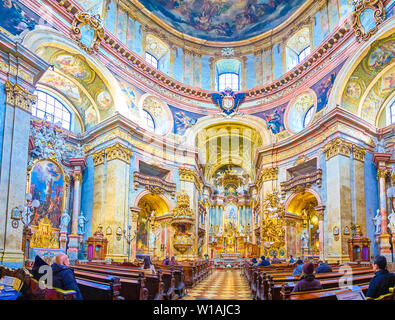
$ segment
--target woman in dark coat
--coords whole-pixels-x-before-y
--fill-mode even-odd
[[[305,264],[304,263],[302,270],[302,275],[299,280],[297,284],[295,286],[292,292],[300,292],[309,291],[320,290],[323,288],[319,280],[315,279],[314,272],[314,265],[310,262]]]

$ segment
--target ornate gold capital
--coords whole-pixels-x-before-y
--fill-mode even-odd
[[[118,143],[116,143],[116,144],[112,146],[105,149],[106,157],[107,157],[107,161],[116,160],[120,160],[125,162],[129,164],[130,162],[130,158],[133,154],[132,151]]]
[[[352,147],[353,152],[353,156],[354,160],[358,160],[359,161],[364,162],[364,158],[366,153],[366,149],[357,145],[353,144]]]
[[[93,157],[94,166],[100,165],[104,163],[105,153],[105,151],[103,150],[101,150],[99,151],[95,153],[94,153],[92,157]]]
[[[385,169],[378,169],[377,172],[377,179],[384,178],[385,178],[387,174],[387,170]]]
[[[81,184],[82,180],[82,174],[80,173],[73,173],[73,177],[74,181],[79,181]]]
[[[17,84],[13,85],[10,81],[6,81],[5,84],[6,99],[6,103],[12,106],[17,107],[30,113],[31,113],[31,109],[34,102],[35,104],[37,97],[29,92],[28,90],[24,89],[20,86]]]
[[[349,157],[351,152],[352,144],[343,139],[342,139],[338,137],[332,140],[323,147],[323,151],[326,155],[326,159],[327,161],[331,158],[337,155],[342,155],[348,157]]]
[[[179,172],[180,180],[182,181],[193,182],[195,185],[197,189],[201,190],[202,186],[202,183],[198,175],[194,170],[187,168],[179,168]]]
[[[257,186],[258,190],[260,190],[263,182],[274,180],[277,180],[278,172],[278,167],[272,167],[268,168],[263,168],[260,173],[257,179]]]

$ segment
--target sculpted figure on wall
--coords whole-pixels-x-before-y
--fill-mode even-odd
[[[380,233],[381,227],[381,218],[380,209],[377,209],[377,211],[376,216],[372,219],[374,223],[375,227],[375,232],[376,234]]]
[[[60,231],[63,232],[67,232],[68,227],[70,220],[70,216],[67,212],[67,210],[64,210],[61,216],[60,227]]]
[[[395,213],[393,210],[390,215],[388,217],[388,226],[391,231],[391,232],[395,232]]]

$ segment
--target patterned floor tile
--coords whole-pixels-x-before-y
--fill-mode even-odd
[[[223,270],[219,269],[215,269],[211,275],[191,289],[188,290],[188,294],[183,298],[184,300],[209,299],[221,299],[244,300],[250,300],[250,290],[244,277],[240,275],[240,270],[229,269]]]

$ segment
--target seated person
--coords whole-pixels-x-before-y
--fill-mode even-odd
[[[266,257],[264,256],[261,257],[261,262],[257,265],[260,266],[269,266],[270,264],[270,262],[264,258]]]
[[[162,261],[162,265],[169,265],[170,261],[169,262],[169,257],[168,256]]]
[[[290,258],[289,263],[295,263],[295,261],[292,255],[290,255]]]
[[[299,259],[300,260],[297,260],[295,269],[293,271],[292,275],[294,276],[298,276],[302,274],[303,262],[303,261]]]
[[[390,273],[387,269],[387,259],[383,256],[377,256],[374,260],[373,267],[374,273],[375,271],[375,276],[371,279],[368,290],[366,296],[370,298],[377,298],[381,296],[389,293],[389,288],[394,287],[395,285],[395,273]]]
[[[254,266],[258,266],[258,262],[256,258],[254,257],[252,260],[253,267]]]
[[[74,290],[76,293],[75,300],[81,300],[83,299],[77,283],[75,277],[74,272],[69,263],[69,259],[67,255],[63,253],[59,253],[55,258],[55,262],[51,266],[53,274],[53,287],[58,288],[65,290]]]
[[[174,266],[179,264],[177,263],[174,256],[172,256],[170,261],[170,265]]]
[[[144,258],[143,265],[143,269],[148,270],[149,270],[150,273],[154,275],[156,274],[156,271],[154,266],[151,261],[150,256],[145,256]]]
[[[48,265],[39,255],[36,255],[34,263],[31,269],[32,270],[29,270],[35,280],[39,281],[40,277],[44,275],[46,271],[44,271],[40,272],[40,267],[45,265],[49,266]]]
[[[292,292],[299,292],[310,291],[319,290],[323,288],[319,280],[315,279],[314,271],[314,267],[313,263],[309,262],[309,263],[304,264],[302,270],[302,275],[299,280],[297,284],[295,286]]]
[[[272,260],[272,264],[281,264],[281,260],[275,256],[277,255],[275,253]]]
[[[316,268],[316,272],[315,272],[316,274],[323,273],[328,273],[332,272],[332,268],[328,265],[321,261],[318,262],[318,267]]]

